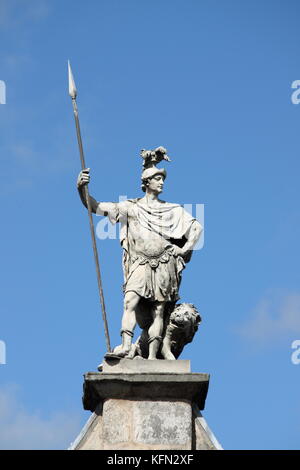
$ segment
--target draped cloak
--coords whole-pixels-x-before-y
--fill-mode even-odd
[[[185,258],[173,255],[173,245],[183,246],[186,241],[191,227],[193,223],[201,224],[178,204],[174,204],[161,201],[161,204],[154,208],[140,202],[140,199],[131,199],[117,203],[101,203],[101,209],[112,223],[121,222],[120,240],[123,251],[124,294],[130,291],[134,291],[143,298],[152,301],[164,301],[175,302],[179,299],[178,292],[181,279],[181,273],[191,254]]]

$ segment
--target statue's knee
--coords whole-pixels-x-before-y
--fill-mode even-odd
[[[124,299],[124,309],[127,310],[130,308],[130,299]]]
[[[124,308],[127,310],[132,309],[135,307],[137,300],[137,295],[133,292],[127,292],[124,301]]]
[[[163,318],[164,310],[165,309],[161,306],[155,306],[157,307],[153,308],[152,315],[153,313],[153,317]]]

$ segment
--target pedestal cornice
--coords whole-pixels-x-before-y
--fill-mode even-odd
[[[98,405],[106,399],[161,400],[185,400],[191,402],[196,403],[200,410],[204,409],[209,383],[209,374],[203,373],[125,373],[105,373],[89,372],[84,375],[84,384],[83,405],[86,410],[94,411]]]

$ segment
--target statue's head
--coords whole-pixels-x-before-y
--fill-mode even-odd
[[[141,187],[144,192],[148,192],[146,191],[149,190],[152,192],[159,194],[163,191],[164,182],[166,177],[166,171],[163,169],[159,169],[155,167],[150,169],[144,170],[142,177],[142,183]],[[150,173],[149,176],[143,174]],[[157,170],[152,172],[148,170]]]
[[[167,154],[167,150],[163,147],[159,147],[154,150],[148,150],[142,149],[140,154],[143,159],[143,170],[141,180],[142,178],[142,189],[145,193],[148,187],[152,192],[156,192],[158,194],[162,192],[165,178],[167,174],[165,169],[155,167],[161,160],[171,161]]]

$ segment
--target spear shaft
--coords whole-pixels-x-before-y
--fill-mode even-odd
[[[92,212],[89,194],[88,185],[85,185],[84,188],[87,205],[89,222],[95,263],[100,301],[105,334],[107,350],[109,353],[111,350],[108,326],[105,306],[100,269],[99,258],[95,235],[94,225],[93,221]],[[80,127],[78,111],[76,99],[77,93],[71,69],[70,63],[68,61],[69,83],[69,93],[72,99],[73,110],[76,128],[77,138],[79,149],[82,170],[86,169],[85,159],[83,149]]]

